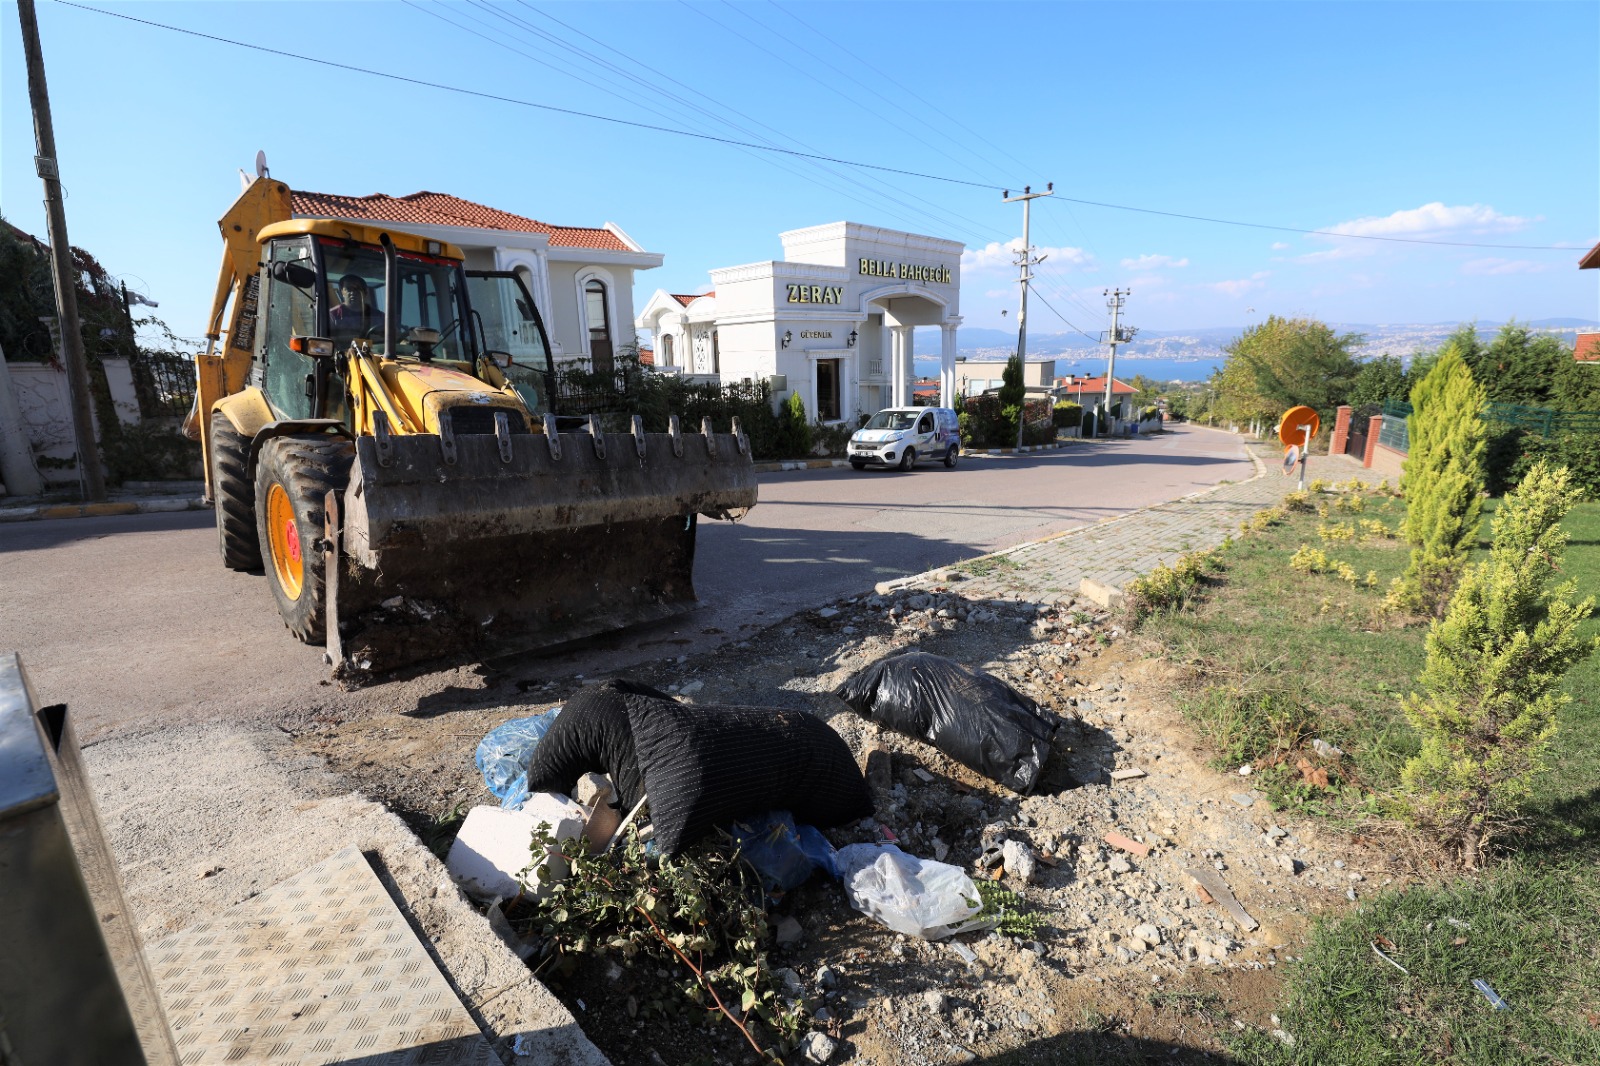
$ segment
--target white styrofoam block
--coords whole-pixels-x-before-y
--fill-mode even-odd
[[[535,831],[540,824],[549,825],[558,841],[581,837],[588,812],[580,805],[566,797],[548,793],[534,793],[517,811],[490,806],[475,807],[469,812],[451,848],[446,863],[450,875],[471,895],[482,900],[515,897],[520,887],[516,876],[535,860],[529,848]],[[552,852],[534,872],[534,894],[543,899],[548,893],[548,883],[565,877],[569,871],[564,859]]]

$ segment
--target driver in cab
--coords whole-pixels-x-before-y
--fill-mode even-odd
[[[383,313],[374,304],[374,300],[365,280],[357,274],[347,274],[339,280],[338,287],[339,302],[329,312],[330,329],[335,342],[368,336],[373,329],[381,331],[384,323]]]

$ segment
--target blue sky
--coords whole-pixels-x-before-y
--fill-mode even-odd
[[[965,241],[962,305],[968,326],[1014,324],[1017,287],[1008,244],[1021,236],[1021,207],[1001,204],[1001,189],[1054,182],[1058,198],[1034,201],[1032,243],[1047,255],[1030,308],[1030,332],[1104,329],[1104,287],[1132,287],[1125,320],[1150,330],[1241,325],[1272,312],[1367,324],[1600,316],[1600,280],[1575,262],[1600,236],[1600,93],[1594,68],[1600,9],[1596,3],[1430,4],[506,3],[119,3],[94,6],[236,40],[510,98],[753,141],[955,180],[950,182],[803,160],[415,86],[206,41],[37,0],[72,240],[161,304],[161,314],[180,335],[199,334],[221,252],[214,222],[239,191],[238,174],[264,148],[275,177],[303,189],[348,194],[444,191],[549,222],[589,226],[612,220],[667,263],[638,277],[634,298],[706,288],[708,269],[780,256],[779,232],[843,218]],[[14,225],[44,235],[15,3],[0,17],[0,208]],[[1067,202],[1066,197],[1288,227],[1496,245],[1566,246],[1555,251],[1392,244],[1218,225]],[[607,70],[552,39],[615,64]]]

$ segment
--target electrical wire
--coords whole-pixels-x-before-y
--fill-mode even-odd
[[[1058,311],[1030,281],[1029,287],[1032,294],[1036,297],[1064,323],[1071,329],[1092,342],[1099,344],[1101,340],[1096,336],[1092,336],[1074,324]]]
[[[299,61],[426,88],[548,112],[798,158],[968,187],[1005,191],[1003,186],[752,142],[573,109],[323,59],[202,32],[64,0],[54,0],[62,6],[111,17],[149,27]],[[1222,225],[1316,236],[1429,246],[1482,249],[1573,252],[1575,247],[1560,245],[1532,245],[1468,242],[1347,233],[1226,219],[1058,195],[1061,200],[1082,205]]]
[[[707,141],[898,175],[985,189],[1005,191],[1000,186],[790,149],[743,142],[736,139],[662,126],[547,104],[426,80],[305,55],[201,32],[63,0],[54,0],[63,6],[116,18],[150,27],[335,69],[372,76],[407,84],[538,110]]]
[[[657,72],[654,80],[641,79],[625,68],[520,19],[496,12],[502,18],[533,33],[655,93],[727,126],[741,134],[775,147],[778,142],[759,131],[764,130],[782,139],[788,135],[764,122],[662,72]],[[906,221],[908,225],[923,226],[923,220],[900,214],[898,209],[911,206],[904,201],[907,196],[927,206],[923,217],[933,219],[946,231],[959,231],[963,228],[955,219],[982,230],[984,224],[958,214],[915,194],[903,191],[899,198],[884,193],[879,186],[849,173],[807,160],[804,165],[813,166],[833,179],[851,184],[878,203],[873,208]],[[517,0],[521,6],[622,58],[635,69],[649,69],[646,64],[524,0]],[[726,118],[659,84],[663,79],[760,129]],[[866,202],[833,185],[822,185],[831,191],[842,194],[858,203]],[[787,168],[782,168],[802,179],[821,185],[817,179]],[[817,152],[816,147],[791,137],[791,142],[808,151]]]

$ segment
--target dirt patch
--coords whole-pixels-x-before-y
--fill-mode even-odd
[[[907,852],[965,866],[976,876],[994,876],[982,858],[986,845],[1004,839],[1023,843],[1039,860],[1032,881],[1000,874],[1047,923],[1034,938],[972,934],[936,944],[899,936],[851,910],[838,884],[815,880],[786,898],[771,917],[794,916],[804,934],[772,955],[838,1048],[831,1061],[887,1064],[985,1061],[1202,1061],[1213,1061],[1239,1026],[1269,1027],[1282,964],[1298,955],[1313,916],[1342,908],[1400,877],[1386,856],[1316,824],[1274,812],[1245,776],[1216,772],[1167,700],[1167,667],[1127,642],[1115,619],[1087,603],[973,602],[944,590],[862,597],[796,616],[706,656],[662,660],[625,674],[697,702],[806,709],[830,722],[859,756],[874,743],[892,751],[890,786],[875,793],[877,818],[831,834],[836,844],[893,836]],[[300,743],[370,796],[392,807],[422,833],[458,804],[492,802],[471,761],[477,742],[493,725],[551,707],[585,680],[507,672],[486,678],[483,689],[359,720],[286,722]],[[1064,719],[1040,789],[1025,798],[1008,792],[916,741],[881,731],[830,695],[851,672],[910,645],[990,671]],[[746,1062],[754,1058],[732,1026],[638,1012],[660,974],[598,959],[555,988],[590,1036],[616,1062]],[[1252,929],[1202,892],[1189,875],[1198,868],[1220,877],[1257,926]],[[1123,848],[1106,843],[1108,832],[1126,838]]]

